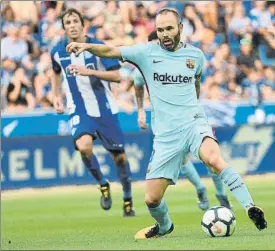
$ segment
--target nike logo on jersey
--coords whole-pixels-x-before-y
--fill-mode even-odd
[[[158,63],[163,62],[163,60],[153,60],[153,63]]]

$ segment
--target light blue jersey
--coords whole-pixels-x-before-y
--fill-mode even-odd
[[[201,74],[204,62],[204,57],[203,52],[199,49],[187,44],[175,52],[172,52],[162,49],[158,43],[153,42],[143,45],[137,45],[129,47],[121,47],[121,53],[123,60],[128,61],[137,67],[134,73],[134,82],[136,86],[147,85],[151,102],[152,117],[152,129],[155,136],[151,158],[147,170],[146,179],[151,179],[164,178],[171,180],[171,184],[176,184],[183,161],[189,152],[199,158],[199,152],[200,146],[206,136],[216,140],[211,127],[209,125],[204,111],[197,98],[195,83],[195,77]]]
[[[182,48],[174,52],[171,52],[164,49],[156,42],[151,42],[146,44],[120,47],[122,59],[136,65],[144,77],[150,95],[152,114],[152,129],[155,136],[158,137],[168,136],[179,132],[192,126],[199,111],[200,107],[197,99],[195,85],[195,75],[201,74],[204,61],[204,55],[201,50],[188,44],[184,44]]]
[[[134,72],[133,73],[133,77],[134,85],[137,86],[143,86],[145,85],[145,81],[141,73],[138,69],[139,68],[135,68]]]

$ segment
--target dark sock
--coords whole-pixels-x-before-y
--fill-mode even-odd
[[[117,164],[118,174],[120,180],[122,185],[123,191],[123,196],[124,200],[126,200],[130,198],[132,198],[131,183],[131,173],[129,164],[128,162],[125,164]]]
[[[82,155],[81,154],[82,160],[84,164],[88,169],[92,175],[98,182],[100,185],[104,185],[109,182],[107,180],[101,171],[100,168],[97,158],[93,155],[89,158],[86,157]]]

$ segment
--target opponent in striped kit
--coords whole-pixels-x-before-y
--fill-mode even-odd
[[[80,13],[74,9],[68,9],[62,16],[62,24],[67,36],[54,47],[51,53],[53,70],[53,85],[54,107],[58,113],[63,112],[63,104],[60,90],[61,74],[65,91],[68,111],[70,118],[69,122],[76,149],[80,151],[83,162],[100,185],[101,195],[101,205],[104,210],[110,210],[112,203],[109,183],[101,171],[96,157],[93,153],[92,142],[98,138],[106,149],[110,152],[117,167],[119,177],[122,184],[124,204],[123,203],[124,216],[135,216],[133,206],[131,188],[131,174],[126,154],[124,148],[124,138],[118,122],[117,115],[118,109],[111,91],[109,81],[114,81],[118,82],[120,79],[119,71],[120,65],[118,60],[98,57],[89,52],[84,52],[76,56],[75,53],[70,54],[66,52],[66,48],[67,44],[73,41],[102,44],[104,43],[84,35],[84,20]]]

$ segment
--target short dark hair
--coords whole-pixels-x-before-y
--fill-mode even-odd
[[[170,13],[174,14],[174,15],[176,18],[178,22],[179,25],[181,22],[181,18],[179,14],[176,9],[172,8],[163,8],[157,13],[156,17],[161,14],[165,14]]]
[[[157,32],[156,31],[153,31],[149,34],[148,39],[149,43],[150,41],[158,39],[157,34]]]
[[[84,27],[84,18],[82,14],[76,9],[72,8],[70,8],[66,10],[61,16],[62,26],[64,30],[64,18],[68,13],[68,15],[72,15],[73,13],[77,15],[78,15],[79,18],[83,27]]]

